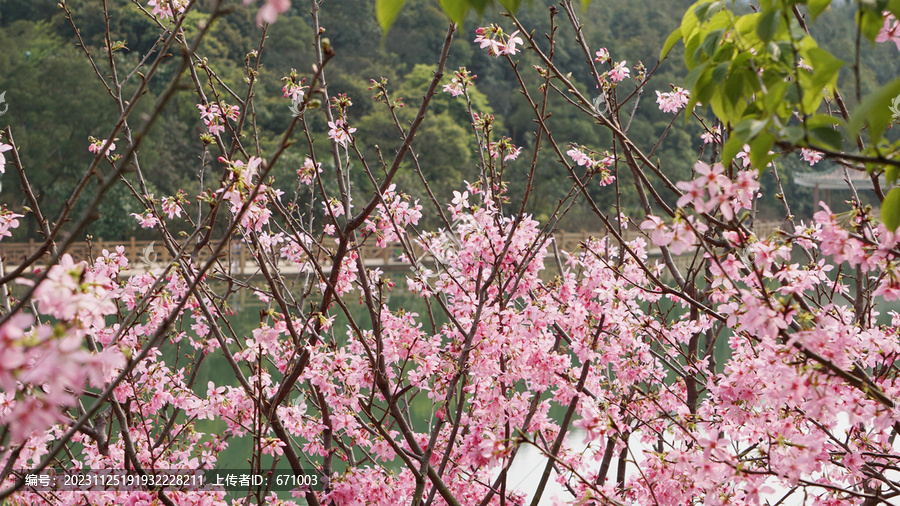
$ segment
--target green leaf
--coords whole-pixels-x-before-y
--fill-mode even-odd
[[[699,48],[701,41],[701,33],[699,30],[692,35],[684,39],[685,43],[684,58],[687,69],[693,69],[700,62],[696,60],[694,56],[700,54]]]
[[[803,94],[802,103],[802,111],[806,114],[814,114],[823,100],[823,88],[833,89],[836,82],[839,68],[844,64],[825,50],[817,47],[811,47],[801,53],[813,68],[812,72],[798,70],[797,76]]]
[[[521,5],[521,0],[498,0],[501,5],[506,9],[511,12],[515,13]],[[582,0],[582,6],[585,7],[585,0]],[[587,0],[588,4],[591,0]]]
[[[663,60],[671,50],[677,42],[682,39],[682,32],[680,27],[677,28],[668,36],[660,53],[659,60]]]
[[[875,38],[883,27],[883,17],[880,9],[876,10],[872,10],[871,8],[862,8],[856,12],[856,20],[861,32],[870,42],[874,43]]]
[[[725,95],[731,104],[736,104],[743,96],[744,84],[744,79],[745,77],[743,72],[737,72],[729,75],[725,82],[723,90],[724,90]]]
[[[702,23],[706,21],[707,14],[710,8],[714,2],[709,1],[707,2],[698,2],[697,6],[691,9],[694,15],[697,19],[698,23]]]
[[[690,87],[691,91],[691,99],[686,109],[693,110],[694,105],[698,102],[705,104],[709,103],[713,94],[717,88],[711,79],[712,72],[708,63],[704,64],[696,68],[689,74],[688,79],[693,79],[693,85]]]
[[[900,167],[894,166],[895,165],[890,165],[885,168],[885,176],[886,182],[890,184],[894,182],[897,178],[898,174],[900,174]]]
[[[881,210],[881,217],[886,227],[890,231],[895,232],[900,224],[900,188],[893,188],[887,195],[882,203]]]
[[[779,136],[784,140],[791,144],[797,144],[804,138],[806,133],[804,129],[800,126],[789,126],[784,128],[779,131]]]
[[[736,136],[732,136],[726,142],[723,147],[722,156],[723,164],[726,166],[732,162],[736,154],[742,150],[745,143],[739,138]]]
[[[886,10],[890,11],[895,17],[900,18],[900,0],[889,0]]]
[[[840,151],[842,147],[843,137],[840,132],[830,127],[817,127],[809,129],[809,135],[812,140],[818,144],[828,148],[834,151]]]
[[[833,116],[830,114],[816,114],[818,115],[811,116],[807,119],[806,123],[810,128],[815,127],[821,127],[825,126],[832,127],[839,127],[846,126],[843,120],[839,117]]]
[[[724,31],[720,29],[712,31],[706,35],[700,47],[704,54],[711,57],[715,54]]]
[[[775,141],[774,137],[768,133],[763,133],[749,143],[751,148],[750,153],[751,166],[763,172],[768,163],[778,155],[769,153]]]
[[[767,93],[762,96],[766,112],[773,113],[777,113],[785,103],[783,100],[787,92],[789,86],[793,84],[783,80],[773,82],[771,85],[767,85]],[[786,117],[779,113],[779,117]]]
[[[685,78],[685,87],[693,91],[705,80],[708,80],[709,75],[705,77],[704,75],[711,65],[707,62],[692,69]]]
[[[468,0],[468,4],[477,11],[479,15],[483,13],[487,6],[491,4],[491,0]],[[509,9],[514,12],[514,9]]]
[[[779,10],[773,9],[763,13],[756,28],[756,32],[758,36],[763,42],[767,43],[771,41],[778,29],[781,19]]]
[[[750,68],[747,64],[748,61],[754,57],[749,51],[739,51],[732,61],[731,66],[734,68]]]
[[[849,123],[849,132],[853,139],[867,123],[869,127],[869,134],[872,144],[876,144],[880,139],[886,128],[893,122],[892,113],[890,109],[891,104],[895,97],[900,96],[900,77],[868,95],[854,111]]]
[[[811,81],[814,86],[821,87],[832,86],[836,81],[838,70],[843,66],[843,62],[835,57],[829,52],[820,48],[810,48],[807,53],[809,59],[809,63],[813,68],[812,80]]]
[[[760,13],[754,13],[741,16],[737,18],[734,23],[734,28],[745,40],[748,45],[755,43],[758,36],[754,34],[759,23],[758,21],[761,15]]]
[[[689,8],[685,13],[683,17],[680,29],[682,34],[686,39],[694,35],[694,31],[699,29],[700,21],[696,11],[699,9],[708,9],[709,0],[699,0]]]
[[[469,6],[468,2],[465,0],[439,0],[440,5],[444,11],[452,21],[460,25],[464,22]],[[501,3],[504,7],[509,8],[506,4],[511,2],[502,0]]]
[[[808,4],[808,8],[810,13],[814,19],[818,17],[830,4],[832,0],[809,0]]]
[[[712,74],[712,80],[716,83],[720,85],[724,83],[728,75],[730,64],[727,62],[723,62],[714,68]]]
[[[755,138],[768,124],[768,120],[763,120],[745,119],[734,126],[734,136],[738,138],[745,143]]]
[[[386,36],[405,3],[405,0],[376,0],[375,8],[376,14],[376,18],[382,30],[383,35]]]
[[[715,0],[708,4],[706,9],[702,11],[703,13],[702,15],[698,14],[698,17],[702,23],[706,22],[710,20],[724,7],[724,3],[720,0]]]

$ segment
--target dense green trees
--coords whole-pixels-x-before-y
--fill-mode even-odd
[[[5,91],[10,110],[0,121],[12,127],[26,165],[33,169],[38,197],[50,217],[63,205],[57,189],[70,187],[90,161],[87,136],[101,137],[119,113],[77,44],[76,33],[53,1],[0,0],[0,92]],[[413,106],[422,96],[432,71],[431,65],[446,29],[447,18],[434,0],[410,0],[380,45],[371,43],[382,35],[370,0],[328,0],[333,3],[321,12],[321,23],[336,52],[326,74],[331,92],[345,92],[353,102],[348,116],[363,143],[367,160],[377,162],[376,146],[388,155],[398,146],[399,135],[384,105],[372,101],[371,79],[387,78],[391,95]],[[678,16],[691,2],[684,0],[595,0],[579,15],[590,45],[607,48],[617,61],[626,60],[631,68],[640,61],[652,72],[650,89],[669,91],[670,84],[683,85],[685,76],[678,52],[655,68],[657,52],[667,34],[681,22]],[[465,66],[476,76],[473,111],[497,114],[493,137],[509,136],[517,146],[525,147],[525,158],[510,166],[511,196],[523,185],[536,129],[528,104],[518,92],[515,73],[470,43],[476,26],[492,21],[512,26],[490,6],[480,19],[471,14],[451,51],[450,69]],[[288,99],[283,98],[280,79],[294,69],[308,80],[314,55],[306,5],[294,1],[293,9],[268,28],[255,92],[256,109],[241,112],[261,127],[260,145],[271,146],[291,121]],[[195,104],[200,100],[187,90],[176,96],[141,149],[145,169],[160,195],[172,195],[181,188],[194,196],[202,190],[198,179],[204,147],[199,137],[204,130]],[[474,179],[480,163],[464,101],[440,93],[413,146],[429,183],[442,192],[459,187],[463,179]],[[248,73],[238,64],[259,45],[263,32],[255,27],[254,10],[234,1],[232,14],[218,20],[201,48],[211,68],[226,84],[237,85]],[[684,169],[676,178],[687,177],[691,153],[700,143],[700,130],[685,129],[683,121],[659,110],[653,96],[634,96],[621,110],[634,115],[629,124],[632,138],[655,138],[669,131],[652,156]],[[108,1],[113,42],[121,41],[125,47],[115,54],[125,62],[142,58],[152,49],[158,33],[156,22],[127,0]],[[852,59],[856,47],[851,7],[834,7],[814,25],[817,35],[838,58]],[[610,137],[573,110],[560,109],[548,120],[560,141],[577,143],[599,151],[613,148]],[[108,70],[103,58],[104,26],[88,13],[100,8],[100,2],[70,2],[69,6],[84,41],[104,75]],[[95,234],[117,239],[138,232],[122,190],[102,208]],[[897,73],[897,59],[886,57],[894,48],[884,45],[863,53],[860,84],[863,94]],[[549,152],[538,156],[537,183],[547,190],[529,208],[537,217],[549,211],[560,197],[554,179],[569,177],[560,172]],[[553,56],[560,66],[583,69],[584,55],[563,23]],[[550,29],[549,4],[535,3],[516,13],[527,26],[535,26],[541,45]],[[535,92],[542,81],[532,70],[533,56],[518,55],[521,76]],[[329,163],[326,122],[318,117],[313,125],[323,162]],[[425,196],[419,179],[408,168],[400,180],[416,198]],[[4,177],[3,202],[19,204],[14,174]],[[151,94],[160,94],[174,71],[175,57],[150,87]],[[594,197],[600,205],[611,205],[616,198],[613,188],[596,188]],[[292,168],[280,168],[277,178],[287,191],[293,190]],[[402,125],[411,120],[413,107],[396,109]],[[590,75],[572,77],[590,95]],[[623,99],[635,86],[623,82],[616,92]],[[366,189],[371,183],[354,172],[353,184]],[[33,224],[18,231],[20,239],[36,233]],[[196,29],[199,14],[187,22],[188,31]],[[625,204],[633,203],[633,195],[620,195]],[[793,160],[788,167],[801,167]]]

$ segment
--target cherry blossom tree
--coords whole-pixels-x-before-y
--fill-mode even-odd
[[[135,68],[124,69],[108,39],[104,63],[84,51],[120,113],[105,139],[90,139],[91,162],[60,215],[47,218],[39,208],[9,126],[0,145],[0,170],[15,172],[28,207],[0,210],[0,239],[8,237],[25,213],[33,213],[45,240],[39,250],[0,276],[6,289],[0,328],[0,498],[16,504],[583,504],[886,503],[900,495],[898,470],[900,313],[881,314],[881,303],[900,299],[900,252],[893,213],[898,189],[876,192],[887,212],[881,221],[856,195],[845,212],[821,204],[810,222],[797,221],[783,192],[778,163],[784,157],[836,161],[844,168],[897,177],[896,145],[885,139],[886,119],[873,108],[899,86],[895,80],[849,113],[835,81],[840,66],[805,30],[830,2],[760,2],[758,13],[738,16],[719,2],[698,1],[662,49],[663,57],[682,39],[689,79],[653,94],[644,89],[658,70],[589,44],[570,0],[548,9],[552,30],[538,35],[510,11],[506,21],[464,32],[452,21],[436,54],[436,70],[411,122],[400,121],[387,79],[372,80],[378,102],[403,141],[395,152],[367,159],[353,125],[352,100],[327,85],[329,62],[340,55],[318,22],[322,1],[309,3],[316,63],[283,79],[284,111],[292,119],[275,146],[263,150],[252,118],[266,31],[291,2],[268,0],[259,8],[260,42],[245,58],[245,88],[228,87],[198,50],[217,18],[228,14],[225,2],[153,1],[133,6],[158,24],[160,39]],[[238,438],[252,442],[246,466],[260,475],[282,466],[297,475],[316,474],[317,486],[298,485],[281,496],[270,486],[246,485],[236,497],[219,488],[156,486],[86,490],[41,487],[25,477],[54,467],[78,471],[123,470],[154,485],[165,472],[193,473],[221,467],[220,454]],[[140,155],[141,143],[185,81],[193,84],[203,156],[198,174],[214,166],[220,178],[206,179],[200,195],[151,195]],[[433,193],[413,142],[438,92],[464,103],[479,147],[478,176],[447,196]],[[532,141],[522,147],[493,129],[494,117],[471,106],[477,75],[445,66],[455,37],[466,38],[515,74],[535,122]],[[68,251],[77,237],[89,230],[97,205],[113,185],[126,185],[142,207],[134,224],[154,230],[170,261],[134,265],[123,246],[102,248],[78,263]],[[678,169],[653,156],[662,140],[631,137],[630,117],[638,106],[657,107],[676,121],[700,124],[696,162]],[[547,120],[555,107],[573,108],[612,135],[609,146],[583,146],[555,135]],[[550,152],[570,178],[554,214],[540,221],[526,211],[543,178],[539,152]],[[575,204],[586,206],[607,232],[568,248],[554,236]],[[877,43],[895,42],[897,2],[874,7],[860,2],[860,31]],[[590,86],[579,85],[554,56],[561,25],[567,25],[582,51]],[[236,332],[227,298],[243,290],[266,306],[252,332]],[[175,72],[143,117],[133,114],[169,54],[182,54]],[[527,448],[543,456],[533,490],[526,495],[509,476]],[[775,231],[762,231],[758,209],[765,198],[780,202],[784,219]],[[397,180],[402,163],[412,167],[429,199],[416,201]],[[229,364],[221,377],[198,386],[199,365],[215,355]],[[269,176],[296,153],[296,181],[291,188],[276,187]],[[424,301],[423,313],[390,306],[390,295],[404,288]],[[522,200],[511,200],[507,176],[513,170],[528,174]],[[382,271],[384,249],[409,267],[398,280]],[[235,243],[244,248],[256,285],[229,259]],[[398,7],[378,1],[379,20],[388,27]],[[760,179],[768,172],[780,193],[763,194]],[[835,138],[850,132],[857,149],[847,152]],[[609,208],[594,199],[596,188],[615,196]],[[363,173],[369,186],[354,189],[349,172]],[[632,209],[620,201],[626,186],[638,197]],[[70,4],[60,4],[78,34]],[[425,212],[435,217],[436,227],[423,226]],[[330,139],[325,153],[314,136]],[[527,52],[537,64],[518,65]]]

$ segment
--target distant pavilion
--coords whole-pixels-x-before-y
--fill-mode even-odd
[[[825,202],[830,204],[830,190],[850,190],[844,171],[842,167],[836,164],[832,170],[825,172],[818,172],[798,173],[794,175],[794,183],[800,186],[813,188],[813,199],[815,203],[820,201],[819,190],[825,190]],[[857,190],[874,190],[874,184],[867,172],[849,169],[847,171],[850,181]],[[879,176],[879,183],[883,189],[886,185],[883,174]]]

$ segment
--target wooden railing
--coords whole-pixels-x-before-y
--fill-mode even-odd
[[[149,260],[161,266],[169,263],[172,259],[168,250],[158,241],[137,240],[132,237],[126,241],[105,241],[98,238],[89,244],[85,242],[77,242],[72,244],[67,251],[76,261],[86,260],[89,255],[95,258],[101,256],[103,249],[114,250],[116,246],[122,246],[132,269],[142,272]],[[405,267],[409,263],[401,261],[404,253],[403,248],[397,243],[384,248],[377,247],[373,241],[368,241],[358,250],[366,265],[399,268]],[[0,256],[7,271],[16,266],[39,250],[41,244],[33,240],[26,243],[14,243],[0,242]],[[222,252],[221,259],[223,264],[232,264],[239,273],[249,273],[253,266],[253,260],[245,245],[235,242]],[[584,241],[605,236],[605,231],[582,231],[578,232],[564,231],[556,231],[555,238],[559,249],[563,251],[575,251]],[[755,229],[758,236],[765,237],[782,224],[779,222],[757,223]],[[692,259],[692,255],[683,255],[674,258],[676,265],[684,268]],[[643,235],[639,230],[629,229],[623,235],[627,241]],[[199,254],[197,261],[204,262],[210,258],[210,248],[203,248]],[[293,264],[282,259],[279,264],[286,267]],[[422,251],[417,247],[413,250],[417,257],[422,255]],[[50,259],[46,254],[38,266]],[[651,250],[650,255],[659,255],[658,250]]]

